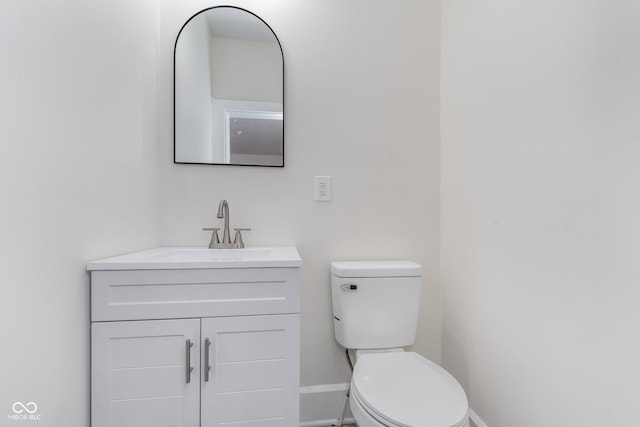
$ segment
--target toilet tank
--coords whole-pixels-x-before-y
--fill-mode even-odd
[[[334,331],[339,344],[348,349],[378,349],[402,347],[414,344],[419,310],[422,272],[419,264],[409,261],[345,261],[331,263],[331,285]]]

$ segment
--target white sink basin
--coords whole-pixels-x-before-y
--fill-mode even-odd
[[[190,248],[176,248],[163,253],[149,256],[148,260],[161,261],[180,261],[184,262],[218,261],[239,261],[262,260],[267,259],[272,251],[272,248],[263,247],[258,248],[226,249]]]
[[[300,267],[301,259],[295,247],[291,246],[275,246],[273,247],[251,247],[240,249],[211,249],[199,247],[161,247],[91,262],[87,266],[87,270],[116,270],[179,269],[228,268],[279,267]]]

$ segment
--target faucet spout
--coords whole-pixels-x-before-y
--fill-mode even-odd
[[[219,240],[218,233],[219,228],[207,227],[202,230],[212,231],[211,241],[209,245],[209,249],[230,249],[245,248],[241,233],[243,231],[248,231],[252,229],[248,228],[234,228],[235,232],[234,241],[231,243],[229,223],[230,223],[229,216],[229,206],[227,200],[222,199],[219,204],[217,214],[217,218],[224,219],[224,224],[222,241]]]
[[[230,244],[231,242],[230,238],[229,219],[229,208],[227,200],[221,200],[218,207],[217,218],[224,218],[224,226],[223,233],[222,244]]]

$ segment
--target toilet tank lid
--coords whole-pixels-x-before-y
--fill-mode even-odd
[[[413,261],[398,260],[396,261],[337,261],[331,262],[331,273],[338,277],[350,278],[385,277],[417,277],[421,276],[422,272],[421,266]]]

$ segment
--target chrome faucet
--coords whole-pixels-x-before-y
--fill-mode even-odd
[[[233,249],[245,247],[242,237],[241,232],[252,230],[249,228],[234,228],[235,232],[235,236],[232,244],[230,237],[229,218],[229,208],[227,200],[221,200],[218,207],[217,218],[224,219],[224,224],[222,241],[219,240],[218,233],[219,228],[203,228],[204,231],[212,231],[212,235],[209,247],[211,249],[222,248]]]
[[[224,223],[223,236],[221,244],[225,245],[226,244],[231,244],[230,238],[229,221],[229,211],[228,202],[225,200],[221,200],[218,207],[217,218],[224,218]]]

